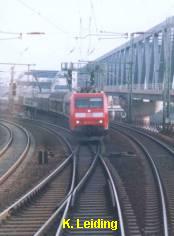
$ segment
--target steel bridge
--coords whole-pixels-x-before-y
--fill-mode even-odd
[[[128,42],[118,47],[102,56],[91,63],[93,65],[97,68],[95,71],[96,87],[105,91],[109,94],[118,94],[127,95],[128,99],[129,107],[131,107],[132,98],[136,97],[141,98],[147,98],[157,100],[162,100],[164,104],[164,108],[163,109],[166,117],[169,117],[170,101],[174,99],[174,17],[170,17],[165,21],[145,32],[133,32]]]
[[[138,89],[148,90],[149,89],[162,89],[167,74],[170,78],[170,88],[173,89],[174,59],[174,17],[172,17],[167,20],[145,32],[135,32],[131,34],[131,40],[128,42],[97,59],[97,60],[93,62],[100,65],[103,64],[103,71],[106,75],[104,80],[100,78],[102,73],[98,73],[97,85],[100,87],[106,86],[115,86],[123,89],[127,88],[131,77],[133,85]],[[142,34],[139,37],[134,37],[138,34]],[[132,72],[132,75],[130,75],[130,67]]]

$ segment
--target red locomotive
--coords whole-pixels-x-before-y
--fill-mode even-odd
[[[89,136],[96,136],[106,134],[108,129],[108,104],[107,97],[104,92],[98,93],[79,93],[73,92],[70,98],[70,106],[69,117],[70,129],[76,133],[81,133],[85,134]]]

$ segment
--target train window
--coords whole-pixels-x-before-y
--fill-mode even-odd
[[[90,108],[88,107],[95,108],[102,108],[103,106],[103,99],[98,97],[94,98],[80,98],[76,99],[75,104],[76,107],[79,108]]]

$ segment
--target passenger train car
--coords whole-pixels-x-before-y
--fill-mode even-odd
[[[68,117],[69,121],[69,126],[72,131],[77,134],[82,133],[88,136],[100,136],[106,134],[108,129],[108,124],[109,120],[108,115],[108,102],[107,97],[104,92],[98,93],[89,93],[67,92],[54,92],[47,96],[42,94],[41,94],[36,97],[32,98],[32,97],[23,99],[23,105],[28,109],[35,114],[37,109],[37,111],[43,111],[54,114],[62,114]]]

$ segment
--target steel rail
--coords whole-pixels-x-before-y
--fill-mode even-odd
[[[132,139],[135,143],[139,145],[139,146],[143,151],[147,157],[152,167],[152,169],[155,174],[155,178],[156,178],[159,190],[161,203],[162,210],[163,226],[164,236],[169,236],[168,220],[167,215],[167,206],[165,192],[162,182],[160,174],[157,167],[156,167],[155,163],[152,158],[150,154],[144,145],[137,139],[133,136],[123,131],[125,134],[127,136]],[[116,126],[118,124],[113,124],[115,125],[111,125],[112,130],[113,129],[117,129]],[[130,128],[126,126],[125,127],[121,125],[118,125],[119,127],[126,128]]]
[[[73,154],[69,154],[71,155],[64,161],[48,176],[43,180],[36,186],[30,191],[23,196],[13,204],[5,210],[0,214],[0,222],[1,222],[11,215],[14,211],[20,208],[27,202],[28,202],[37,194],[51,181],[53,177],[63,170],[68,163],[69,163],[71,159]]]
[[[70,152],[73,152],[73,150],[70,143],[66,140],[66,138],[62,136],[59,132],[54,130],[55,129],[49,128],[46,126],[38,125],[36,126],[42,129],[44,129],[48,132],[50,132],[54,134],[59,137],[59,143],[60,141],[63,145],[63,142],[67,144],[66,145],[67,147]]]
[[[65,213],[67,208],[69,208],[69,203],[71,198],[71,194],[74,188],[76,176],[76,169],[77,163],[76,150],[73,153],[73,170],[71,186],[69,191],[65,198],[58,204],[60,205],[55,208],[57,208],[53,214],[51,216],[42,226],[34,235],[35,236],[41,236],[48,231],[49,227],[52,225],[56,218],[64,208],[65,207],[64,213]]]
[[[96,153],[93,161],[89,168],[86,172],[85,174],[77,185],[73,190],[73,191],[70,196],[69,196],[67,200],[67,204],[63,214],[61,218],[61,222],[60,220],[61,223],[63,219],[66,218],[67,215],[69,210],[70,206],[73,206],[75,202],[75,198],[76,198],[78,193],[80,190],[84,185],[88,179],[94,168],[96,164],[99,157],[99,150],[100,152],[99,147],[97,152],[98,153]],[[62,224],[60,223],[56,233],[56,236],[60,236],[62,232]]]
[[[72,152],[72,149],[70,144],[63,136],[53,129],[49,127],[49,128],[47,127],[48,125],[53,127],[54,128],[58,128],[62,130],[67,132],[67,133],[72,135],[71,131],[70,130],[58,125],[55,125],[49,122],[37,120],[37,119],[21,118],[19,119],[26,120],[33,122],[33,121],[35,122],[39,122],[39,124],[47,125],[46,126],[46,127],[41,126],[43,125],[39,125],[39,127],[51,130],[52,132],[58,136],[59,136],[61,142],[62,139],[66,144],[69,150]]]
[[[9,127],[3,124],[0,124],[0,126],[1,126],[7,129],[10,137],[9,137],[8,141],[5,145],[0,151],[0,156],[1,156],[7,151],[11,144],[13,140],[13,137],[11,129],[9,129]]]
[[[127,128],[134,131],[135,132],[147,137],[155,142],[159,144],[169,152],[173,155],[174,155],[174,150],[169,146],[163,142],[158,139],[154,137],[153,137],[144,131],[144,132],[140,130],[139,129],[139,128],[131,126],[131,127],[127,125],[125,125],[118,123],[114,123],[113,121],[113,125],[116,125],[122,127]],[[111,126],[112,128],[112,123]]]
[[[66,217],[67,214],[70,207],[70,205],[74,189],[76,175],[77,159],[76,154],[75,156],[76,151],[77,153],[78,147],[75,152],[74,150],[74,155],[75,155],[73,159],[73,174],[71,187],[66,197],[59,203],[59,207],[58,208],[39,230],[33,235],[36,236],[40,236],[47,232],[47,231],[51,225],[55,220],[56,218],[60,213],[64,208],[64,210],[63,214],[60,221],[60,222],[62,222],[62,219]],[[56,235],[59,235],[61,232],[61,223],[60,224],[57,230]],[[82,179],[81,181],[88,176],[87,173],[86,174]],[[88,170],[89,172],[89,169]]]
[[[74,189],[72,195],[72,201],[71,206],[73,206],[75,201],[75,199],[78,193],[84,185],[86,181],[87,181],[93,170],[96,164],[99,157],[100,150],[99,147],[96,153],[93,161],[88,170],[87,170],[85,174],[78,184]]]
[[[30,136],[27,130],[23,127],[17,124],[12,122],[6,121],[1,120],[1,121],[11,124],[15,126],[21,130],[22,130],[24,134],[25,134],[27,138],[27,142],[26,146],[24,150],[21,154],[16,162],[7,170],[5,174],[0,177],[0,184],[4,183],[4,182],[18,167],[24,159],[28,152],[30,147]]]
[[[107,166],[106,162],[100,154],[100,160],[104,167],[109,179],[112,189],[114,196],[114,201],[116,205],[118,213],[120,228],[121,232],[121,236],[125,236],[126,235],[125,230],[123,215],[122,208],[121,210],[121,205],[119,199],[118,191],[115,184],[114,185],[114,181],[111,173],[108,166]]]
[[[66,139],[62,138],[62,136],[56,132],[55,131],[53,132],[60,136],[59,137],[63,139],[64,142],[68,148],[71,153],[66,159],[66,160],[61,163],[54,171],[43,180],[31,190],[10,206],[1,213],[0,214],[0,222],[1,222],[11,215],[14,211],[22,206],[27,202],[29,201],[37,194],[51,181],[53,177],[63,170],[68,163],[69,163],[72,158],[73,154],[73,150],[72,150],[71,146]],[[13,124],[12,122],[8,121],[8,123]],[[25,128],[21,127],[21,128],[25,130]],[[50,129],[46,128],[44,128],[48,130]],[[15,124],[18,126],[20,125]],[[75,178],[74,176],[73,179]]]
[[[71,131],[68,129],[57,124],[56,125],[50,122],[48,122],[43,120],[33,119],[27,118],[23,118],[19,117],[21,118],[17,118],[15,119],[27,120],[36,122],[43,123],[43,124],[53,126],[53,127],[62,129],[62,130],[66,131],[66,132],[71,134]]]
[[[109,169],[106,163],[103,159],[100,153],[100,151],[99,149],[95,155],[94,161],[92,163],[90,167],[79,183],[74,190],[71,197],[69,197],[64,213],[61,220],[62,223],[62,219],[66,218],[70,206],[74,205],[74,202],[76,197],[80,190],[84,185],[88,179],[97,163],[98,160],[100,160],[108,176],[114,195],[114,200],[118,211],[120,226],[121,236],[125,236],[125,228],[124,224],[123,215],[119,199],[118,192],[115,186],[114,181],[111,174]],[[60,236],[62,232],[61,223],[60,224],[56,233],[56,236]]]

